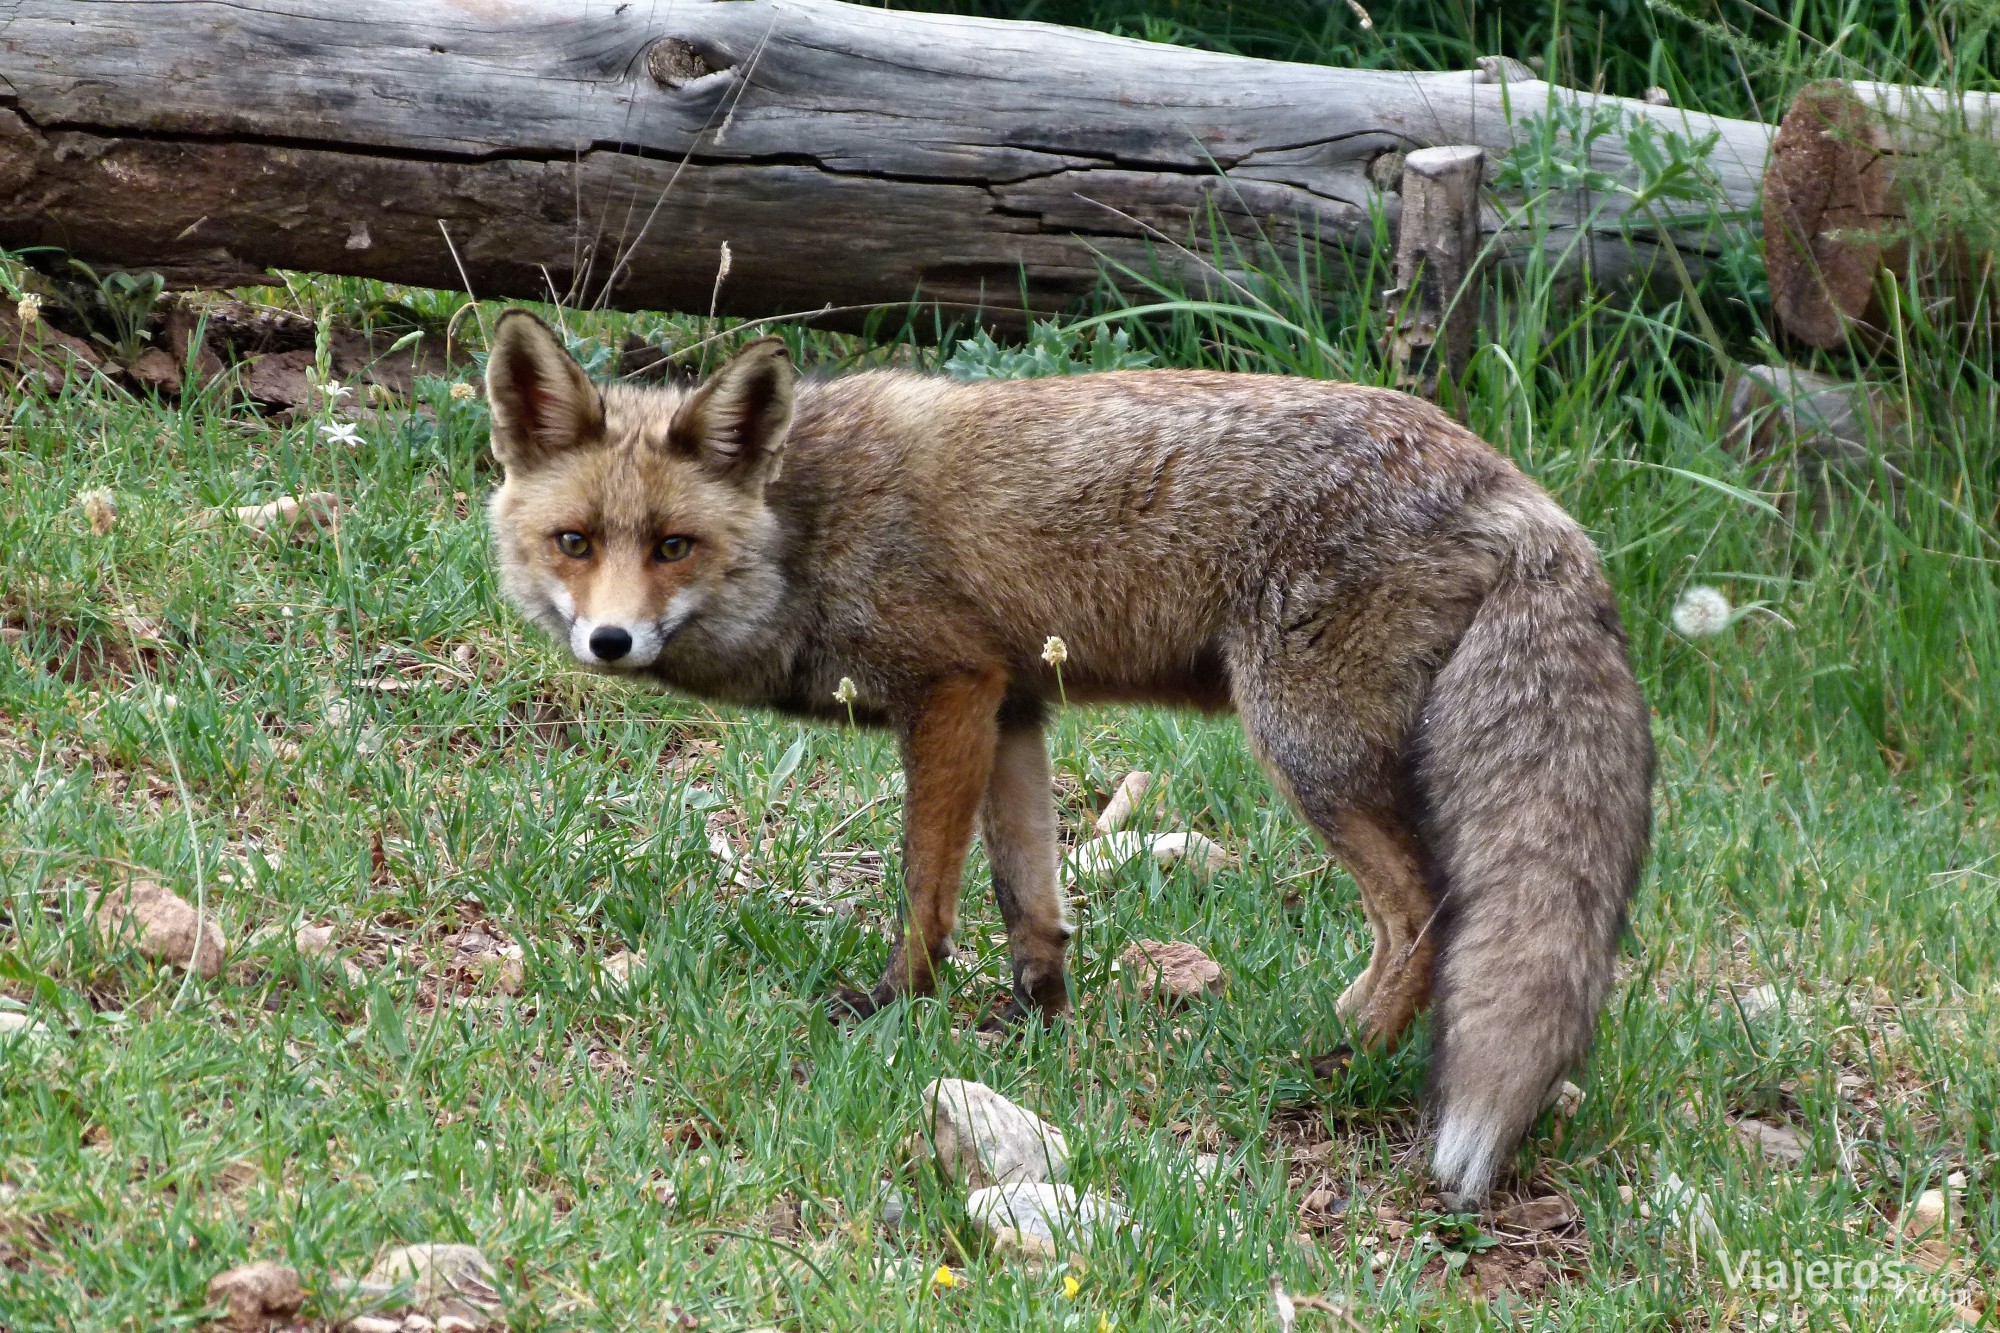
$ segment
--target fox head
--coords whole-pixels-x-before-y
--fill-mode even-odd
[[[793,372],[781,342],[771,337],[751,343],[699,387],[689,390],[592,383],[546,324],[526,311],[509,310],[495,327],[486,373],[492,448],[506,475],[490,504],[489,521],[502,590],[515,607],[558,637],[584,665],[634,671],[654,667],[677,636],[705,630],[711,644],[728,639],[729,624],[754,611],[760,571],[769,571],[777,527],[764,501],[764,489],[778,473],[793,405]]]

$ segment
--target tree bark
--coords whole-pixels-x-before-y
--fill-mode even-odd
[[[1478,301],[1469,286],[1479,262],[1479,187],[1484,159],[1483,150],[1473,145],[1420,149],[1405,157],[1401,193],[1402,208],[1394,270],[1395,286],[1385,293],[1390,318],[1385,335],[1396,384],[1428,396],[1435,395],[1441,375],[1455,385],[1470,358]]]
[[[1043,25],[875,10],[823,0],[708,0],[580,6],[565,0],[353,0],[321,6],[254,0],[0,0],[0,245],[60,247],[94,264],[159,271],[180,285],[240,285],[276,266],[524,298],[762,316],[834,306],[831,322],[858,326],[867,308],[921,300],[1011,323],[1090,293],[1107,261],[1201,287],[1250,267],[1292,266],[1300,246],[1373,247],[1376,209],[1396,217],[1394,155],[1442,144],[1506,151],[1522,120],[1562,102],[1608,100],[1518,77],[1518,68],[1414,75],[1257,61]],[[1728,207],[1753,206],[1771,129],[1633,101],[1622,105],[1684,133],[1721,132],[1714,165]],[[1590,262],[1600,282],[1647,270],[1654,256],[1590,200],[1573,201],[1547,244]],[[1616,135],[1596,142],[1595,166],[1626,166]],[[1698,253],[1713,229],[1689,227],[1673,241]],[[1490,240],[1503,214],[1489,205],[1480,224]],[[1584,217],[1602,233],[1572,246]],[[734,262],[717,281],[725,243]]]

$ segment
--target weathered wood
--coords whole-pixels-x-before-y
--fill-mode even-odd
[[[1908,282],[1912,250],[1907,222],[1907,180],[1913,161],[1953,136],[2000,137],[2000,97],[1885,84],[1826,81],[1801,90],[1779,127],[1765,174],[1764,236],[1767,267],[1775,317],[1786,332],[1807,345],[1830,350],[1858,334],[1865,342],[1879,340],[1887,324],[1880,279],[1888,272]],[[1970,253],[1953,236],[1924,238],[1941,270],[1938,293],[1957,297],[1958,312],[1933,311],[1942,320],[1990,317],[1976,290],[1994,257]]]
[[[1384,337],[1397,384],[1432,397],[1442,376],[1456,385],[1470,357],[1477,303],[1468,287],[1480,260],[1480,183],[1485,152],[1477,146],[1450,146],[1413,151],[1405,157],[1400,195],[1402,207],[1394,269],[1395,286],[1384,294],[1390,313]]]
[[[1199,283],[1214,276],[1207,258],[1175,248],[1197,228],[1222,227],[1233,249],[1261,261],[1302,243],[1373,244],[1372,209],[1398,206],[1371,183],[1370,167],[1387,155],[1445,143],[1506,150],[1521,119],[1591,95],[1519,78],[1519,68],[1418,75],[1256,61],[1038,24],[883,11],[822,0],[750,0],[583,6],[563,0],[356,0],[320,7],[269,0],[0,0],[0,245],[58,245],[94,263],[159,270],[178,283],[231,285],[283,267],[641,308],[709,309],[723,243],[735,256],[716,308],[737,316],[926,299],[1006,314],[1056,309],[1094,287],[1105,259]],[[1633,102],[1622,105],[1682,132],[1722,134],[1714,162],[1728,206],[1749,207],[1757,194],[1770,128]],[[1584,247],[1598,275],[1629,273],[1649,257],[1600,209],[1601,245]],[[1594,145],[1595,165],[1622,169],[1624,145],[1611,135]],[[1575,253],[1574,234],[1559,227],[1548,244]]]

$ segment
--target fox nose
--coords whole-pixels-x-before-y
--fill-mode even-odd
[[[631,650],[633,642],[630,634],[626,629],[613,626],[594,628],[588,640],[592,653],[602,660],[614,661],[623,657]]]

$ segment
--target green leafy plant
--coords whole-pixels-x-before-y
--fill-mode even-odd
[[[1081,330],[1051,321],[1037,321],[1023,346],[1002,346],[984,329],[958,343],[956,352],[944,363],[944,370],[959,379],[1018,379],[1148,367],[1154,363],[1153,354],[1133,350],[1129,330],[1097,324],[1086,341]]]
[[[77,310],[88,319],[95,314],[109,325],[109,333],[93,327],[90,337],[122,364],[131,364],[145,351],[153,336],[147,326],[165,288],[165,280],[159,273],[118,271],[102,276],[85,262],[72,258],[68,265],[88,279],[91,310]]]

